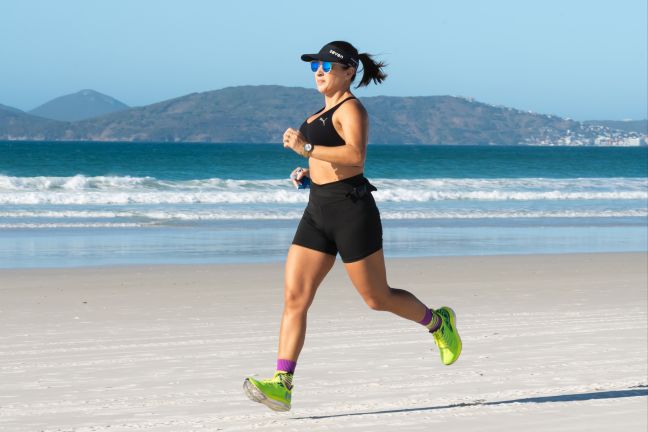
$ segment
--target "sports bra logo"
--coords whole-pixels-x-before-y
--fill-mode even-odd
[[[322,121],[323,126],[325,126],[325,121],[326,123],[327,118],[320,117],[319,120]]]

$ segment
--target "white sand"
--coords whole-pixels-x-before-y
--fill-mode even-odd
[[[443,430],[462,431],[646,431],[648,420],[647,254],[641,253],[403,259],[387,260],[390,285],[411,290],[432,307],[447,304],[456,309],[465,349],[456,365],[442,366],[431,336],[416,324],[367,308],[351,285],[339,261],[321,287],[310,315],[306,346],[298,363],[292,412],[279,414],[246,400],[240,386],[247,373],[273,374],[283,286],[283,265],[162,266],[40,270],[0,270],[0,431],[192,431],[196,430],[367,431]]]

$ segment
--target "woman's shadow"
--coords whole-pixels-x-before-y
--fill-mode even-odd
[[[321,419],[352,416],[374,415],[410,412],[440,410],[460,407],[477,406],[484,406],[501,405],[517,403],[539,403],[580,401],[648,396],[648,385],[640,385],[621,390],[617,390],[583,393],[556,395],[525,398],[497,401],[491,401],[477,400],[473,402],[436,406],[372,411],[316,416],[298,417],[292,419]]]

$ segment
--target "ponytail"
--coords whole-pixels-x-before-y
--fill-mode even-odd
[[[382,69],[387,65],[381,61],[377,63],[373,60],[372,55],[365,53],[359,54],[357,49],[351,44],[345,41],[334,41],[327,44],[340,48],[348,53],[352,57],[358,58],[362,64],[363,69],[363,73],[361,81],[356,87],[357,88],[368,85],[372,81],[377,85],[386,79],[387,75]],[[354,81],[358,70],[357,63],[356,66],[356,73],[352,76],[351,81]]]
[[[363,66],[363,74],[362,78],[360,82],[356,87],[357,88],[368,85],[372,80],[375,84],[379,84],[386,79],[387,75],[382,69],[387,65],[381,61],[377,63],[375,62],[370,54],[366,53],[361,53],[363,54],[359,54],[359,58]]]

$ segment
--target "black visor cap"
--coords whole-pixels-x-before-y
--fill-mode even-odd
[[[359,62],[357,56],[342,49],[332,44],[327,44],[316,54],[303,54],[300,59],[307,62],[314,61],[325,61],[341,63],[350,66],[357,67]]]

